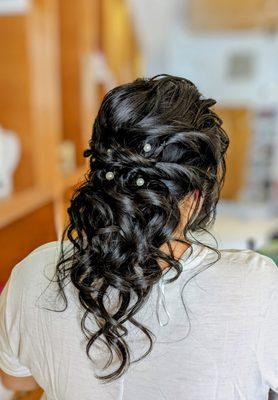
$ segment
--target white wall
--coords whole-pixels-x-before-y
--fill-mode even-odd
[[[278,104],[278,34],[272,34],[261,32],[237,32],[229,33],[225,32],[201,34],[192,33],[186,26],[187,13],[186,0],[127,0],[131,8],[135,25],[140,41],[146,63],[146,75],[150,76],[160,73],[169,73],[186,77],[192,80],[206,96],[211,96],[223,103],[240,105],[249,104],[259,105]],[[229,74],[230,60],[235,55],[246,55],[252,60],[251,73],[243,78],[232,79]]]

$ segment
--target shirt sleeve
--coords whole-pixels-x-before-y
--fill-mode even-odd
[[[278,393],[278,283],[277,274],[273,277],[277,284],[270,294],[270,299],[260,331],[257,349],[257,357],[262,377],[266,385],[276,393]],[[276,271],[278,267],[275,265]],[[276,398],[276,396],[272,398]]]
[[[9,375],[19,377],[24,377],[32,375],[28,368],[20,363],[20,331],[21,299],[19,283],[15,279],[15,271],[13,270],[8,281],[5,286],[0,296],[0,369]]]

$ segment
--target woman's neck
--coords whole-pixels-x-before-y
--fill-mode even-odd
[[[170,242],[173,252],[174,259],[178,261],[189,247],[190,247],[190,244],[186,242],[187,243],[183,243],[174,241],[170,241]],[[160,251],[161,250],[167,254],[170,254],[170,251],[168,246],[167,243],[165,243],[160,247]],[[160,266],[162,270],[163,270],[169,266],[164,260],[160,260],[159,263]]]

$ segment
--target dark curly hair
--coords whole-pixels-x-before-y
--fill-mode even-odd
[[[118,364],[111,373],[97,377],[103,381],[110,381],[120,377],[135,360],[131,360],[127,337],[128,331],[125,322],[129,322],[144,333],[149,342],[149,349],[140,359],[149,354],[153,346],[153,333],[136,319],[136,314],[146,302],[153,287],[162,277],[162,269],[157,261],[163,260],[168,267],[175,270],[175,275],[169,282],[177,279],[183,268],[174,257],[170,241],[176,240],[189,245],[195,241],[193,232],[205,230],[214,222],[217,204],[226,171],[225,155],[229,142],[219,117],[210,107],[215,104],[216,100],[203,98],[193,83],[185,78],[163,74],[148,78],[141,78],[113,89],[106,94],[101,105],[93,127],[93,134],[83,155],[90,158],[90,167],[83,182],[75,190],[68,210],[69,222],[62,235],[61,246],[56,272],[60,293],[68,305],[65,290],[66,282],[71,282],[77,289],[84,314],[80,325],[87,339],[87,354],[90,359],[89,349],[98,339],[105,343],[110,355],[108,366],[115,360]],[[183,228],[183,238],[177,240],[174,235],[181,219],[179,203],[195,191],[199,191],[199,196],[189,221]],[[106,299],[111,288],[117,292],[114,308],[108,309]],[[94,331],[86,326],[86,318],[93,318],[97,327]],[[73,245],[70,252],[65,251],[62,244],[67,238]],[[161,250],[162,244],[167,244],[171,254]],[[138,178],[143,178],[142,187],[136,184]],[[146,153],[143,146],[150,143],[150,150]],[[111,179],[105,174],[112,172]]]

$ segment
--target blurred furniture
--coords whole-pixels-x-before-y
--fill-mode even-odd
[[[234,200],[238,199],[242,188],[243,188],[245,181],[246,166],[251,132],[250,119],[250,111],[246,108],[240,107],[228,108],[217,106],[216,111],[223,121],[223,128],[229,136],[230,142],[226,158],[227,169],[225,182],[221,194],[221,198],[225,199]]]
[[[88,160],[83,158],[83,152],[88,146],[88,141],[91,136],[92,125],[102,97],[107,89],[106,75],[102,75],[102,67],[94,60],[101,58],[108,67],[115,85],[136,78],[138,61],[138,50],[126,6],[124,0],[81,0],[77,2],[73,0],[31,0],[30,5],[24,12],[12,14],[0,14],[0,124],[6,129],[10,129],[16,132],[21,142],[22,154],[14,179],[14,191],[10,197],[0,201],[0,287],[5,283],[13,266],[40,244],[59,238],[67,220],[67,209],[74,186],[81,181],[87,169]]]
[[[263,28],[268,29],[274,28],[277,29],[278,25],[278,4],[277,0],[190,0],[187,7],[188,13],[188,22],[192,30],[206,31],[227,30],[237,30]]]
[[[0,202],[0,242],[2,250],[0,257],[0,282],[7,280],[11,267],[33,248],[43,242],[55,239],[54,199],[57,194],[57,186],[52,176],[58,176],[57,161],[57,152],[61,129],[60,120],[60,102],[58,69],[57,14],[57,5],[55,0],[35,0],[30,10],[23,14],[5,15],[0,15],[0,49],[1,53],[0,72],[0,120],[3,127],[15,131],[19,137],[22,149],[22,156],[18,167],[15,173],[14,191],[10,197]]]
[[[60,55],[61,65],[60,70],[62,93],[62,122],[63,126],[62,133],[63,139],[68,139],[72,141],[76,148],[76,160],[78,167],[82,166],[84,162],[82,151],[87,145],[88,140],[91,133],[92,122],[96,114],[98,103],[98,89],[97,85],[93,80],[94,71],[91,62],[91,56],[100,49],[100,6],[99,1],[85,0],[80,0],[77,5],[75,0],[59,0],[59,16],[60,24],[59,28],[60,42]]]
[[[272,257],[274,261],[277,261],[277,241],[271,238],[277,237],[278,216],[273,214],[266,204],[251,202],[244,202],[229,200],[221,200],[217,206],[217,214],[215,224],[209,230],[209,234],[205,232],[201,232],[196,235],[203,241],[214,246],[216,239],[220,249],[226,248],[241,249],[245,249],[249,248]]]
[[[108,66],[112,70],[117,82],[122,83],[132,80],[140,73],[141,65],[140,55],[138,51],[138,45],[133,28],[129,8],[125,5],[128,2],[116,0],[103,0],[100,2],[101,10],[101,27],[100,44],[106,58]]]
[[[17,392],[11,400],[40,400],[42,396],[43,393],[42,390],[39,389],[32,392]]]

